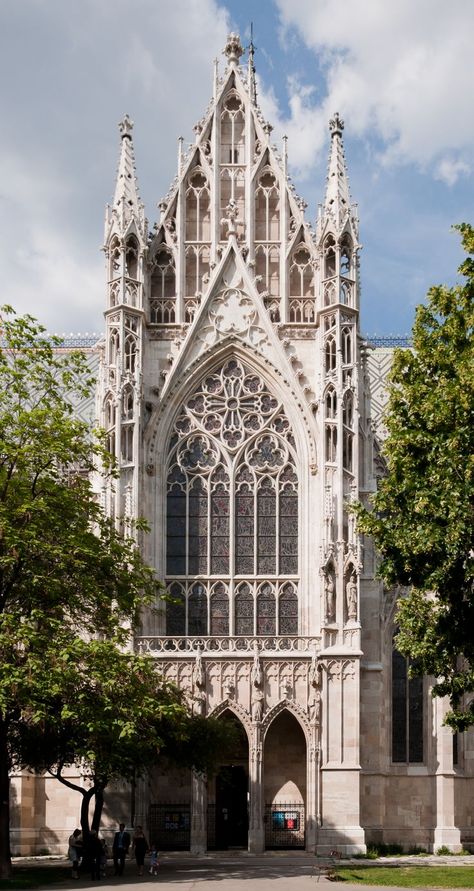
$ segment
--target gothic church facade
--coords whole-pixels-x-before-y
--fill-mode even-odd
[[[152,530],[143,543],[145,555],[173,598],[144,616],[135,648],[154,657],[163,676],[181,686],[194,710],[232,722],[240,731],[234,757],[210,779],[162,768],[137,784],[134,802],[135,820],[162,849],[243,847],[254,853],[277,847],[361,853],[370,841],[457,849],[474,838],[470,811],[474,750],[470,733],[454,745],[450,730],[443,727],[444,703],[431,700],[428,679],[408,680],[406,661],[393,649],[395,592],[386,592],[377,578],[373,543],[358,536],[348,504],[371,496],[380,472],[380,395],[389,351],[372,350],[359,331],[359,221],[350,195],[343,146],[343,123],[337,113],[330,122],[329,178],[314,230],[305,218],[305,204],[294,191],[287,173],[286,141],[280,154],[257,104],[252,47],[246,68],[240,64],[243,51],[238,35],[231,34],[225,48],[226,66],[222,76],[215,71],[213,97],[195,129],[195,142],[185,154],[180,147],[177,174],[150,234],[136,179],[131,123],[127,115],[121,123],[121,149],[114,201],[106,215],[107,298],[104,339],[101,343],[97,411],[120,468],[120,481],[100,494],[111,516],[145,516]]]

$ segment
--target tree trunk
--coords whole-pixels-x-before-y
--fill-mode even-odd
[[[7,730],[6,723],[0,719],[0,879],[5,879],[10,878],[12,874],[10,842],[10,814],[9,795],[10,791],[9,768],[9,759],[7,741]]]
[[[104,791],[103,787],[99,786],[96,789],[95,796],[94,809],[92,821],[91,828],[99,833],[100,824],[104,801]]]

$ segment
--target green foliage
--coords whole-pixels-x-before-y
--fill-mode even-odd
[[[124,522],[120,529],[104,515],[90,480],[117,473],[99,435],[74,416],[73,400],[91,394],[93,385],[83,354],[55,351],[56,342],[30,317],[16,318],[10,307],[4,307],[0,316],[0,578],[0,876],[9,875],[8,838],[8,769],[18,765],[48,771],[82,795],[82,827],[87,833],[90,801],[96,796],[95,829],[99,822],[104,787],[115,777],[131,779],[155,762],[164,751],[201,771],[209,768],[224,735],[217,722],[204,723],[191,717],[180,692],[158,676],[153,660],[128,652],[142,605],[153,604],[162,589],[152,570],[143,561],[134,536],[124,531],[131,525]],[[76,785],[62,774],[64,766],[79,763],[89,776],[89,784]],[[145,526],[137,522],[131,532],[140,533]]]
[[[373,535],[381,557],[380,572],[387,585],[409,586],[410,592],[399,603],[397,648],[410,657],[414,671],[438,677],[434,695],[449,695],[452,708],[446,722],[461,731],[474,722],[474,706],[465,705],[464,694],[474,691],[474,637],[472,633],[474,616],[474,229],[465,224],[458,227],[468,256],[459,268],[463,283],[451,288],[440,286],[430,288],[426,305],[418,306],[413,331],[413,350],[396,350],[390,378],[390,393],[386,423],[388,434],[384,447],[388,470],[375,497],[370,511],[361,506],[357,509],[360,531]]]

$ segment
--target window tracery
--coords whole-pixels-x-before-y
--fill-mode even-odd
[[[150,321],[154,324],[173,324],[176,320],[176,276],[174,260],[171,250],[165,245],[161,245],[155,255],[151,277],[150,298]]]
[[[290,263],[289,290],[289,306],[290,322],[311,324],[315,319],[315,311],[313,287],[313,267],[310,252],[304,244],[300,244],[294,251]]]
[[[297,622],[298,528],[298,481],[292,432],[282,405],[259,376],[237,359],[230,359],[224,366],[209,373],[184,406],[175,423],[168,462],[167,527],[167,578],[171,587],[183,578],[182,592],[187,604],[187,633],[204,634],[204,614],[212,634],[227,634],[233,625],[235,634],[291,633]],[[176,624],[176,610],[170,608],[167,630]],[[199,598],[193,580],[198,574],[201,587]],[[292,584],[280,592],[283,578]],[[278,597],[284,595],[280,609]]]

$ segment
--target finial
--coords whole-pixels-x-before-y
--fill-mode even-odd
[[[118,125],[122,140],[125,137],[131,138],[131,135],[133,127],[133,123],[130,118],[128,114],[125,114],[123,118]]]
[[[229,64],[234,66],[238,64],[240,58],[244,51],[240,41],[239,35],[233,32],[228,35],[226,45],[223,52],[227,57]]]
[[[344,121],[340,117],[338,112],[336,112],[329,122],[329,127],[331,136],[337,135],[341,136],[344,128]]]
[[[255,105],[257,101],[256,76],[256,71],[254,61],[255,46],[253,40],[253,22],[250,23],[250,41],[248,49],[248,88],[250,97]]]

